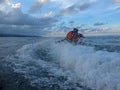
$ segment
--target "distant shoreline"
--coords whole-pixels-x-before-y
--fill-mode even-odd
[[[15,35],[9,34],[3,35],[5,34],[0,34],[0,37],[41,37],[43,36],[38,36],[26,35]]]

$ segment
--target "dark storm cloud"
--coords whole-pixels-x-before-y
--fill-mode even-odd
[[[97,22],[93,24],[95,25],[93,26],[101,26],[105,24],[102,22]]]

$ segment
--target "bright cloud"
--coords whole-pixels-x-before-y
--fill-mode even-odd
[[[43,16],[45,17],[49,17],[54,13],[51,11],[47,13]]]
[[[15,3],[17,4],[12,4],[12,8],[20,8],[21,7],[21,3]]]

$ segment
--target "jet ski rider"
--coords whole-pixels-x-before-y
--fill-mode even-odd
[[[65,40],[66,40],[71,43],[75,43],[76,44],[81,37],[85,37],[81,34],[77,32],[80,31],[76,28],[73,29],[73,30],[67,33]]]

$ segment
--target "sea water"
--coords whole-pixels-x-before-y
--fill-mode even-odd
[[[17,84],[13,84],[16,85],[20,86],[16,88],[16,90],[22,87],[26,87],[22,90],[27,90],[27,89],[26,85],[29,86],[24,82],[29,82],[27,83],[31,86],[30,90],[33,87],[36,87],[33,89],[44,90],[120,90],[120,36],[91,36],[93,37],[88,37],[84,39],[84,44],[82,45],[73,45],[69,43],[58,43],[54,42],[63,38],[50,38],[28,37],[10,37],[12,38],[5,37],[1,37],[0,40],[0,59],[1,57],[0,64],[2,65],[0,74],[4,73],[5,75],[7,79],[11,78],[11,80]],[[2,88],[4,88],[6,83],[4,78],[2,76],[2,79],[5,81],[0,83]],[[3,72],[4,68],[8,68],[12,70],[13,71],[9,71],[9,73],[5,73]],[[16,76],[12,77],[9,77],[10,73],[15,73]],[[17,81],[13,80],[15,77]],[[8,89],[6,90],[9,90],[9,87],[5,87]]]

